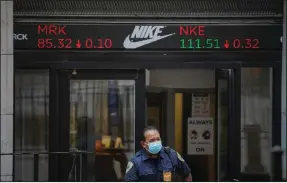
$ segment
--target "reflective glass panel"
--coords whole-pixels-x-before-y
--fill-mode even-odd
[[[45,70],[15,70],[15,114],[14,127],[15,131],[14,138],[14,149],[15,153],[32,152],[48,152],[49,127],[49,72]],[[33,155],[16,155],[14,162],[14,177],[15,181],[33,181]],[[39,155],[39,181],[48,181],[48,155]]]
[[[118,181],[123,180],[123,178],[128,160],[134,153],[134,136],[135,92],[135,84],[134,80],[70,80],[70,147],[85,151],[91,152],[84,161],[85,161],[87,181]]]
[[[271,156],[272,136],[272,70],[269,68],[242,68],[241,71],[241,170],[243,173],[254,174],[270,174],[271,170]]]

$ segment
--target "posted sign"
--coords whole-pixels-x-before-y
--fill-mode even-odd
[[[213,118],[209,117],[191,117],[189,118],[188,119],[188,138],[187,143],[188,151],[188,155],[212,155],[214,151],[213,149],[214,133],[213,134],[214,128],[214,122]]]

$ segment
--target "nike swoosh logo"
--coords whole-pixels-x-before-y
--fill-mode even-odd
[[[129,49],[135,49],[151,43],[165,38],[175,34],[176,33],[171,33],[173,34],[170,34],[162,36],[158,36],[150,39],[144,40],[139,41],[135,42],[130,41],[130,35],[127,36],[123,43],[124,48]]]

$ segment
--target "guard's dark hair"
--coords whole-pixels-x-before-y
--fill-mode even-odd
[[[150,130],[154,130],[159,132],[158,129],[154,126],[148,126],[144,128],[143,133],[143,139],[145,139],[145,133]]]

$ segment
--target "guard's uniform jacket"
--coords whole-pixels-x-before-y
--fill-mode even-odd
[[[176,173],[185,178],[190,174],[191,170],[181,156],[175,151],[169,148],[168,147],[169,152],[163,147],[159,153],[159,158],[154,159],[150,158],[145,149],[138,151],[135,155],[129,162],[126,171],[125,177],[125,181],[164,181],[163,174],[164,176],[164,172],[170,173],[173,181]]]

